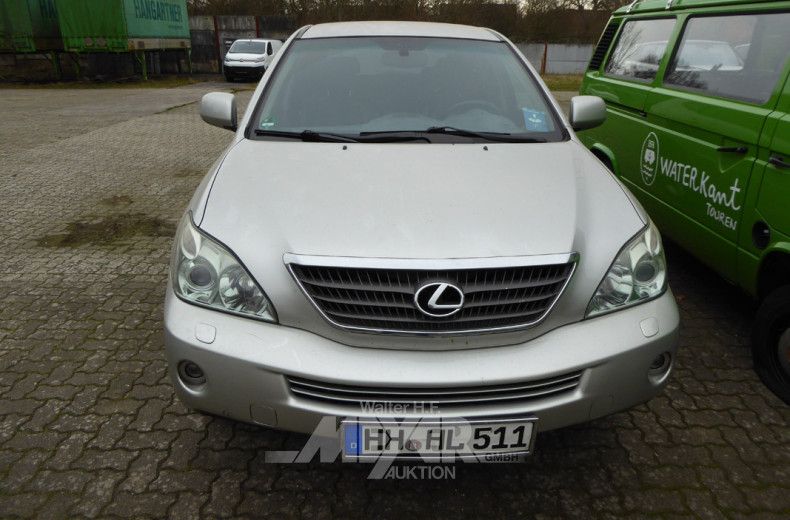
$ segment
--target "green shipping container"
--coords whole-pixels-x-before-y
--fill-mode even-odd
[[[0,0],[0,52],[36,52],[62,49],[62,42],[55,0]]]
[[[124,52],[133,50],[190,49],[190,36],[186,0],[56,0],[65,50],[76,52]]]

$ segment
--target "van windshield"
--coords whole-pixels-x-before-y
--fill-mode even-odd
[[[281,132],[329,132],[352,136],[390,132],[424,132],[430,129],[449,129],[457,138],[472,139],[476,137],[455,131],[500,134],[542,141],[562,140],[564,136],[560,125],[541,88],[515,53],[503,42],[437,38],[401,37],[360,37],[350,38],[307,39],[295,41],[268,87],[264,100],[253,121],[258,134]]]
[[[266,42],[240,41],[235,41],[229,50],[229,52],[236,53],[259,54],[264,54],[266,50]]]

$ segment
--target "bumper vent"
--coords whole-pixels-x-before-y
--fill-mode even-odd
[[[291,392],[298,397],[326,404],[349,406],[364,410],[374,410],[380,407],[385,410],[391,410],[396,407],[406,413],[419,413],[430,412],[432,407],[445,410],[451,407],[486,406],[529,402],[555,396],[573,391],[579,384],[583,371],[578,371],[547,379],[512,384],[470,387],[424,388],[371,387],[343,385],[316,381],[294,377],[287,377]]]
[[[569,281],[576,264],[576,255],[553,255],[537,265],[456,268],[446,269],[411,267],[416,261],[393,261],[404,265],[385,267],[386,260],[367,262],[374,265],[361,266],[343,265],[345,260],[352,264],[360,259],[331,258],[333,265],[309,265],[305,260],[320,261],[327,258],[288,255],[287,262],[292,274],[313,304],[330,323],[341,328],[369,332],[386,332],[412,334],[454,334],[476,332],[494,332],[531,327],[546,317]],[[442,282],[454,285],[463,293],[463,302],[459,311],[448,317],[432,317],[419,309],[414,297],[419,288],[430,282]],[[529,262],[530,258],[520,257],[521,261]],[[453,265],[468,261],[452,261]]]

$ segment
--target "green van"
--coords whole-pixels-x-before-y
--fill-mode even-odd
[[[790,79],[790,1],[747,2],[732,0],[645,0],[620,9],[613,14],[595,50],[581,88],[581,93],[604,98],[608,110],[605,125],[578,133],[582,140],[633,192],[665,234],[724,276],[752,294],[760,303],[753,332],[754,367],[767,386],[790,405]]]

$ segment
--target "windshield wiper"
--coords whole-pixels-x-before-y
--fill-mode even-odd
[[[448,126],[435,126],[422,130],[370,131],[360,133],[356,137],[328,132],[318,132],[311,130],[304,130],[300,132],[257,129],[253,131],[256,136],[266,136],[299,139],[305,142],[338,142],[361,143],[386,143],[420,141],[433,142],[424,134],[440,134],[482,139],[495,142],[536,143],[546,142],[546,139],[527,137],[506,133],[472,131]]]
[[[431,142],[428,138],[423,135],[383,135],[393,133],[403,133],[401,132],[361,132],[358,137],[354,137],[347,135],[324,132],[318,132],[310,130],[306,130],[298,132],[256,129],[254,132],[256,136],[266,136],[281,137],[297,139],[307,142],[341,142],[364,143],[386,143],[399,142],[422,141]],[[414,134],[414,132],[407,133]]]
[[[404,142],[417,141],[423,141],[431,143],[431,140],[420,132],[409,130],[394,130],[390,131],[369,131],[359,132],[359,142],[380,143]]]
[[[299,132],[255,129],[253,133],[257,136],[265,136],[280,137],[298,139],[307,142],[359,142],[359,140],[349,136],[325,132],[317,132],[310,130],[306,130]]]
[[[432,134],[439,134],[456,135],[464,137],[478,138],[496,142],[538,143],[546,142],[546,138],[536,138],[520,136],[508,133],[490,132],[480,132],[462,129],[449,126],[434,126],[425,130],[425,133]]]

